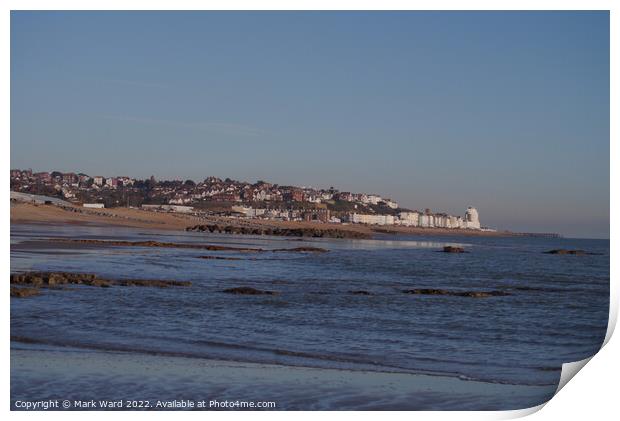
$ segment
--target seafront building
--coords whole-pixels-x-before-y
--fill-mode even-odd
[[[385,215],[377,214],[373,215],[367,214],[362,214],[352,213],[349,219],[349,222],[354,223],[358,223],[374,225],[395,225],[395,217],[392,215]]]
[[[349,223],[359,223],[373,225],[398,225],[410,227],[433,228],[466,229],[471,229],[480,230],[481,228],[477,209],[472,207],[468,207],[465,213],[465,217],[443,214],[433,214],[428,209],[423,213],[415,211],[411,212],[402,212],[396,217],[391,215],[365,214],[352,213],[349,217]]]

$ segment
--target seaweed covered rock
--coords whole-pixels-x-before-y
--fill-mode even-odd
[[[510,295],[509,293],[502,291],[455,291],[439,289],[431,289],[424,288],[420,289],[415,289],[403,290],[402,292],[407,294],[420,295],[433,295],[452,296],[467,297],[480,298],[496,296],[503,296]]]
[[[19,287],[11,286],[10,291],[10,296],[13,297],[23,298],[28,297],[39,295],[40,293],[39,289],[37,288]]]
[[[278,293],[274,291],[259,290],[251,287],[236,287],[232,288],[229,288],[222,291],[225,293],[239,295],[275,295]]]
[[[465,253],[465,252],[464,248],[460,247],[452,246],[444,246],[442,251],[446,253]]]
[[[555,250],[551,250],[544,252],[545,254],[564,255],[594,255],[598,253],[593,253],[578,249],[572,249],[574,250],[566,249],[553,249]]]

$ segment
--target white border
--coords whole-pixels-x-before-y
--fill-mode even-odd
[[[85,2],[65,0],[56,1],[28,0],[21,1],[9,0],[2,2],[0,55],[4,58],[1,68],[3,84],[2,121],[3,137],[1,158],[6,175],[10,167],[10,66],[10,10],[262,10],[447,10],[610,10],[611,36],[611,101],[610,116],[617,116],[619,95],[617,80],[620,69],[618,62],[619,19],[617,2],[600,0],[586,1],[513,0],[501,1],[444,1],[435,3],[420,1],[386,0],[380,2],[365,0],[315,0],[291,1],[263,0],[211,1],[179,0],[174,1],[96,0]],[[617,397],[615,379],[619,365],[616,356],[620,354],[617,339],[608,343],[616,323],[618,306],[618,288],[615,276],[617,268],[613,258],[618,256],[618,239],[612,234],[611,249],[611,295],[610,322],[606,339],[606,346],[587,364],[588,368],[578,375],[578,379],[569,383],[563,390],[546,405],[526,410],[497,412],[335,412],[329,413],[297,412],[292,416],[309,421],[317,416],[356,419],[373,419],[378,416],[409,420],[413,417],[427,419],[503,419],[519,417],[538,411],[542,407],[547,407],[533,416],[539,419],[608,419],[609,415],[618,413]],[[6,342],[3,351],[4,378],[2,384],[3,398],[0,402],[2,410],[9,412],[10,380],[10,348],[9,339],[10,301],[9,294],[5,293],[2,332]],[[187,417],[212,418],[217,419],[246,416],[267,420],[290,418],[291,413],[233,413],[227,412],[206,414],[202,413],[182,413]],[[7,277],[10,265],[10,216],[8,192],[6,190],[2,208],[3,220],[3,253]],[[9,416],[21,419],[44,416],[54,419],[79,419],[84,417],[84,413],[50,412],[11,412]],[[613,186],[617,186],[619,172],[611,164],[611,215],[618,209],[618,195],[614,193]],[[164,418],[181,416],[172,412],[150,412],[146,413],[118,413],[113,416],[149,417]],[[610,163],[618,162],[618,145],[614,142],[610,142]],[[610,138],[618,141],[617,121],[611,118]],[[102,419],[109,417],[109,413],[88,413],[89,418]],[[615,233],[618,228],[611,219],[611,233]]]

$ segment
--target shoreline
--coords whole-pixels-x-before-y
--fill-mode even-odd
[[[511,237],[535,234],[516,233],[504,231],[481,231],[458,229],[407,227],[398,226],[390,227],[382,226],[330,224],[312,222],[247,220],[223,217],[200,217],[189,215],[157,212],[125,208],[112,208],[96,211],[78,207],[67,209],[52,205],[41,205],[25,203],[11,203],[10,212],[10,224],[63,224],[74,225],[119,226],[138,228],[184,231],[191,227],[203,224],[215,224],[225,227],[233,227],[238,231],[245,229],[289,231],[293,230],[322,231],[332,231],[346,238],[372,237],[383,234],[392,235],[449,236],[480,237]]]
[[[11,342],[11,403],[14,410],[16,400],[40,400],[53,399],[88,400],[92,399],[169,401],[176,400],[216,400],[275,401],[277,410],[417,410],[457,409],[496,410],[520,409],[538,405],[550,399],[556,391],[557,385],[537,386],[500,384],[436,375],[380,372],[342,369],[301,367],[284,365],[188,358],[172,356],[86,350],[55,347],[35,347]],[[67,380],[62,383],[72,385],[63,396],[56,396],[53,385],[59,377]],[[93,378],[99,379],[95,385],[88,380]]]

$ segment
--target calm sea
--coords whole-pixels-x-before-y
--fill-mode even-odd
[[[309,240],[188,233],[177,234],[136,229],[38,225],[14,225],[11,230],[11,271],[42,270],[98,273],[101,277],[188,280],[194,284],[189,288],[75,287],[69,291],[44,290],[42,296],[11,300],[11,331],[14,349],[31,344],[89,350],[118,351],[309,367],[404,373],[424,373],[499,384],[532,385],[557,385],[562,363],[579,360],[598,352],[606,333],[609,301],[609,241],[547,238],[496,238],[379,236],[373,240]],[[330,253],[308,254],[278,252],[253,254],[169,248],[93,247],[31,242],[52,237],[190,242],[268,248],[311,246],[328,248]],[[503,290],[511,295],[485,298],[411,295],[401,291],[414,288],[432,288],[468,291]],[[246,286],[280,293],[273,296],[245,296],[222,293],[223,288]],[[577,248],[601,254],[584,256],[547,255],[542,252],[556,248]],[[469,253],[451,254],[436,252],[445,245],[461,245]],[[208,260],[195,258],[204,255],[238,257],[243,260]],[[353,295],[350,291],[366,290],[370,295]]]

